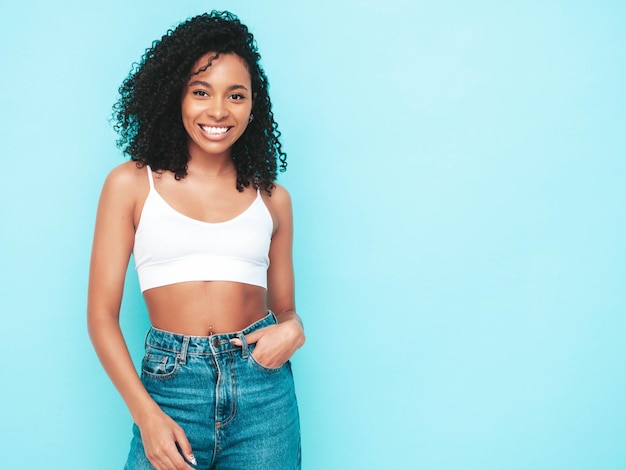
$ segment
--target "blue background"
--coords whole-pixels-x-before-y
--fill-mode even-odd
[[[151,42],[184,18],[212,9],[232,9],[253,30],[259,42],[290,167],[278,180],[290,189],[295,206],[297,298],[309,340],[293,359],[301,412],[305,469],[626,469],[626,215],[626,27],[625,1],[381,1],[337,2],[107,0],[57,2],[4,0],[1,7],[0,54],[0,155],[3,172],[0,194],[2,381],[0,389],[1,468],[104,469],[122,468],[130,437],[131,417],[99,364],[86,334],[85,313],[89,254],[97,199],[106,173],[123,160],[108,120],[120,83]],[[121,319],[135,361],[140,358],[147,318],[131,264]]]

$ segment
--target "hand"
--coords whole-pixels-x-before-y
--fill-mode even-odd
[[[182,428],[172,419],[160,410],[156,414],[150,415],[140,426],[141,435],[146,456],[156,470],[194,470],[181,455],[181,451],[189,463],[197,465],[195,457],[193,455],[191,446]]]
[[[268,368],[278,368],[288,361],[294,353],[304,342],[304,334],[302,326],[299,321],[289,320],[257,330],[245,336],[247,344],[257,344],[252,354],[255,360],[260,364]],[[238,338],[234,338],[230,341],[237,346],[242,346],[241,342]]]

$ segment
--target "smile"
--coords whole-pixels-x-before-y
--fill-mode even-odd
[[[218,135],[226,133],[230,128],[228,127],[218,127],[206,126],[200,125],[201,129],[208,134],[214,135]]]

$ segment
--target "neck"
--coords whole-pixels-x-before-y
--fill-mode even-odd
[[[230,174],[237,171],[231,157],[231,149],[229,148],[222,152],[214,153],[209,153],[201,149],[191,141],[188,144],[189,159],[187,163],[187,168],[188,172],[209,177],[217,177]]]
[[[228,176],[236,173],[236,169],[233,167],[225,170],[216,172],[212,172],[208,170],[202,171],[197,170],[188,168],[186,172],[193,174],[209,178],[216,178]]]
[[[231,175],[237,171],[234,164],[230,157],[215,159],[211,159],[193,158],[192,155],[188,162],[187,168],[188,173],[214,178],[218,177]]]

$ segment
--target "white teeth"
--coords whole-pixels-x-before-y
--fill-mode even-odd
[[[210,134],[214,134],[215,135],[224,133],[228,131],[228,127],[217,127],[201,126],[204,131]]]

